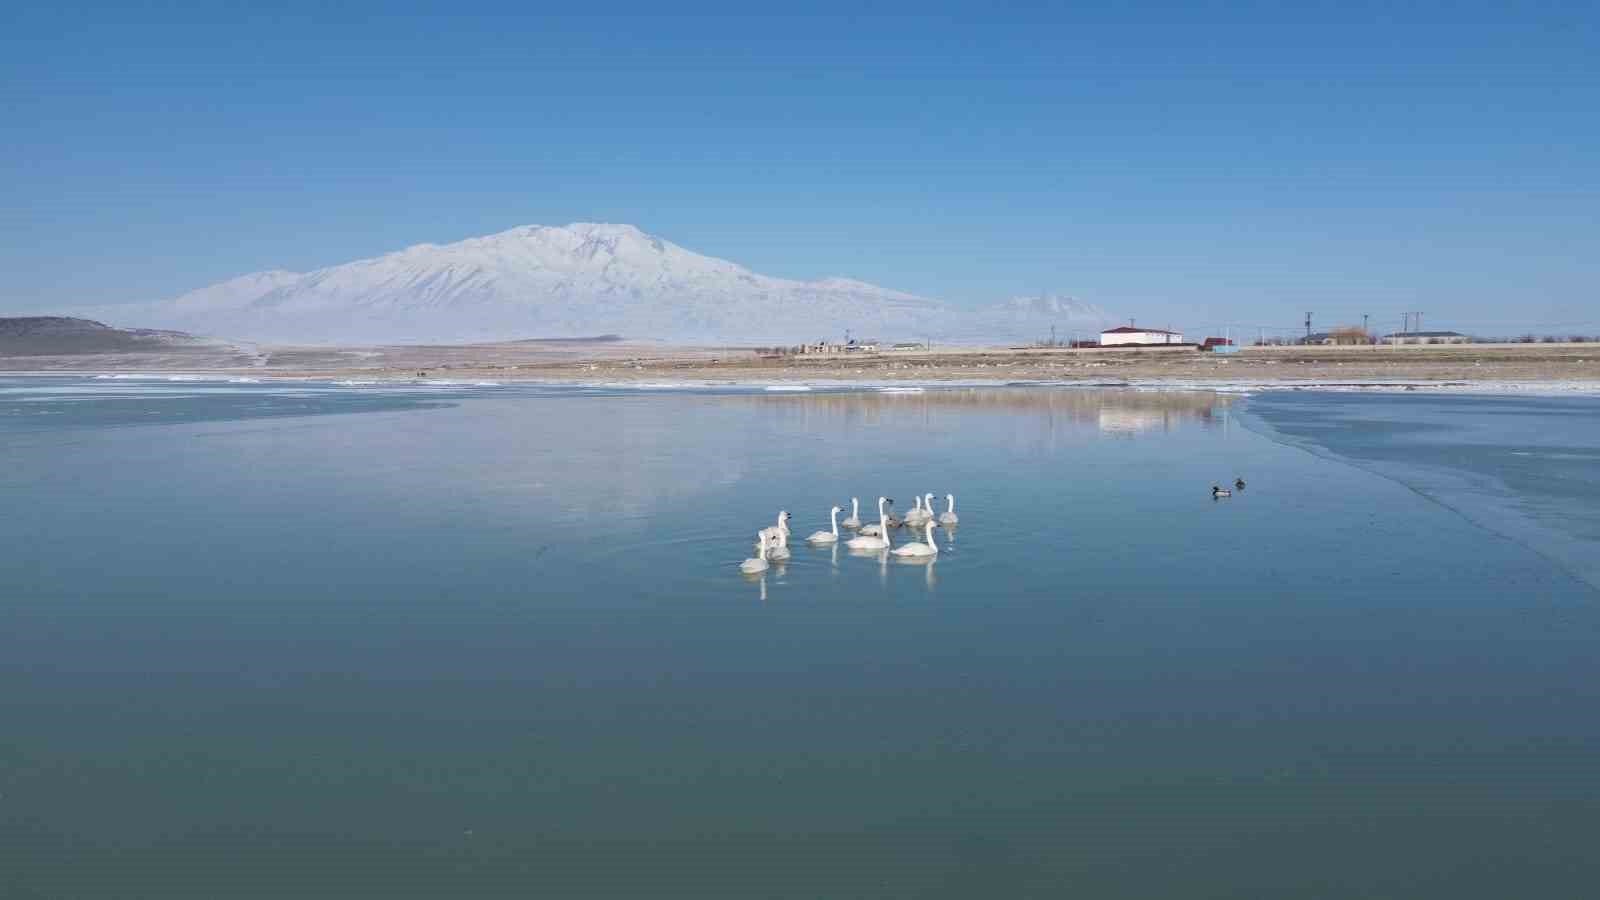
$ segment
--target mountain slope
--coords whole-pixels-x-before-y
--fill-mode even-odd
[[[94,320],[60,316],[0,318],[0,356],[70,356],[90,354],[150,352],[180,352],[201,347],[210,347],[209,343],[180,332],[115,328]]]
[[[858,335],[947,334],[960,314],[936,301],[839,277],[807,282],[768,277],[723,260],[697,254],[628,226],[581,223],[563,227],[529,226],[446,245],[417,245],[398,252],[305,273],[267,272],[237,278],[168,301],[117,310],[119,319],[195,332],[264,341],[323,343],[468,341],[574,337],[610,333],[636,338],[688,342],[730,341],[796,343],[836,336],[848,328]]]
[[[1014,298],[976,310],[967,321],[968,332],[973,338],[1000,339],[1015,342],[1035,342],[1049,339],[1053,327],[1059,340],[1070,340],[1075,332],[1081,337],[1090,337],[1113,318],[1102,307],[1061,295],[1040,295]]]

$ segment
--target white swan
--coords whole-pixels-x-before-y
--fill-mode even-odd
[[[866,535],[863,528],[863,535],[852,539],[846,544],[850,549],[861,550],[879,550],[888,549],[890,545],[887,535],[888,527],[885,522],[886,517],[880,514],[879,535]],[[880,511],[882,507],[883,498],[880,498]]]
[[[926,525],[926,543],[920,542],[907,543],[890,551],[894,555],[902,557],[932,557],[937,555],[938,551],[934,537],[934,523],[930,520]]]
[[[780,510],[777,517],[777,525],[762,529],[759,533],[763,540],[772,540],[775,544],[775,539],[781,534],[786,536],[789,532],[787,521],[790,517],[786,511]]]
[[[914,498],[914,506],[912,510],[907,512],[903,518],[904,524],[911,525],[919,524],[924,513],[922,506],[922,499],[919,495]]]
[[[957,524],[959,520],[954,510],[954,499],[953,494],[947,494],[947,510],[939,516],[939,523],[947,525],[952,525]]]
[[[886,530],[888,518],[885,512],[885,504],[893,502],[891,498],[879,497],[878,502],[879,522],[875,524],[870,524],[860,527],[859,534],[866,536],[881,536]]]
[[[851,497],[852,509],[851,515],[840,523],[842,527],[850,529],[857,529],[861,527],[861,521],[859,517],[859,501],[857,497]]]
[[[832,544],[838,542],[839,534],[838,512],[842,511],[840,506],[832,506],[830,513],[831,531],[817,531],[806,538],[807,543],[818,544]]]
[[[786,531],[779,533],[776,537],[776,544],[770,548],[767,553],[767,558],[771,560],[778,561],[786,560],[791,557],[791,553],[788,547],[788,535]]]
[[[741,572],[747,574],[755,574],[767,571],[770,565],[767,560],[765,536],[758,534],[757,549],[757,557],[744,560],[739,568]]]
[[[913,526],[919,526],[933,519],[934,515],[932,509],[933,495],[929,493],[917,499],[917,507],[905,516],[905,524]]]

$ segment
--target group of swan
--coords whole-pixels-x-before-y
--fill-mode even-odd
[[[916,498],[915,508],[902,519],[893,517],[886,508],[893,503],[892,498],[878,497],[878,523],[862,526],[859,515],[859,498],[852,497],[851,515],[841,522],[838,517],[843,508],[834,505],[830,510],[830,530],[817,530],[806,538],[806,543],[823,546],[839,543],[841,526],[856,531],[857,535],[844,542],[849,549],[865,551],[886,550],[899,557],[936,557],[939,551],[934,536],[935,523],[950,526],[958,523],[953,494],[946,494],[947,510],[936,518],[933,512],[933,493]],[[758,531],[755,544],[756,556],[741,563],[741,573],[754,574],[767,571],[771,561],[791,558],[788,543],[788,511],[780,511],[775,525]],[[888,538],[889,530],[902,524],[925,527],[925,541],[909,543],[893,548]]]

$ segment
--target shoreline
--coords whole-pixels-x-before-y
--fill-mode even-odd
[[[1272,390],[1413,391],[1542,394],[1600,394],[1600,344],[1248,347],[1226,355],[1174,349],[940,348],[936,350],[851,356],[761,356],[752,351],[727,348],[666,348],[624,344],[551,350],[524,344],[342,348],[263,348],[252,362],[180,354],[90,355],[67,357],[0,357],[0,376],[63,377],[252,382],[357,382],[377,384],[560,385],[619,388],[925,389],[938,387],[1036,385],[1238,392]]]
[[[1120,380],[954,379],[905,380],[839,379],[777,380],[764,379],[588,380],[565,378],[504,377],[492,379],[383,376],[364,374],[260,373],[247,378],[234,371],[203,370],[154,372],[39,370],[31,371],[0,371],[0,377],[66,379],[220,385],[320,384],[338,387],[539,387],[660,392],[708,390],[763,391],[778,394],[787,393],[869,391],[907,394],[968,388],[1074,388],[1092,390],[1170,391],[1239,394],[1304,391],[1354,393],[1483,394],[1537,396],[1600,396],[1600,379],[1480,380],[1375,380],[1255,379],[1249,380],[1143,379]]]

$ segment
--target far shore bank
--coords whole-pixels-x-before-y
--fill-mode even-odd
[[[0,357],[0,373],[70,374],[131,373],[212,375],[222,378],[348,380],[399,382],[423,380],[613,384],[904,384],[1044,382],[1184,387],[1220,386],[1385,388],[1486,386],[1514,390],[1520,385],[1600,393],[1600,343],[1379,346],[1247,347],[1230,354],[1203,353],[1191,348],[1101,349],[1022,349],[966,347],[824,356],[762,356],[747,348],[665,347],[638,342],[551,346],[502,344],[348,348],[254,347],[249,357],[182,354],[100,354],[65,357]]]

